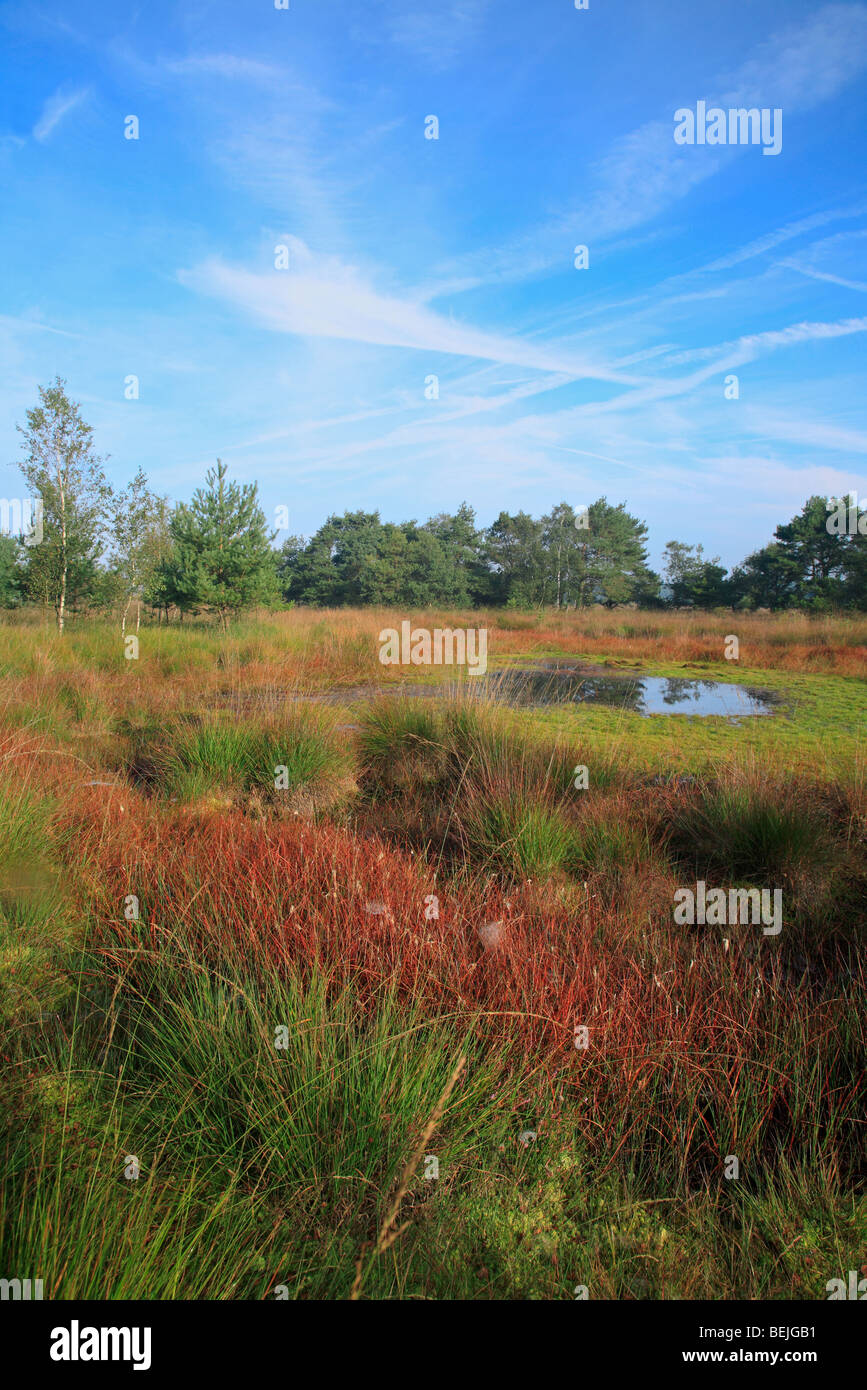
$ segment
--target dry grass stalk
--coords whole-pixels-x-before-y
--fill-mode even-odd
[[[462,1053],[429,1119],[416,1148],[405,1165],[398,1188],[388,1214],[381,1227],[373,1251],[373,1259],[385,1252],[412,1223],[406,1222],[398,1228],[395,1224],[400,1207],[409,1185],[431,1137],[440,1121],[443,1111],[466,1063],[466,1055]],[[364,1256],[366,1252],[363,1248],[356,1266],[356,1273],[349,1299],[354,1302],[360,1297],[365,1273]]]

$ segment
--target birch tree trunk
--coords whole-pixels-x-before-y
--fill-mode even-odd
[[[57,469],[61,508],[61,583],[59,601],[57,612],[57,624],[59,633],[63,634],[65,614],[68,567],[67,542],[66,497],[62,470],[58,460]]]

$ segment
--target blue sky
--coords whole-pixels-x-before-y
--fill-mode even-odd
[[[120,484],[142,464],[157,490],[186,499],[219,454],[240,480],[258,480],[265,512],[288,506],[291,531],[309,535],[332,510],[378,509],[386,521],[425,517],[469,501],[485,525],[503,508],[541,513],[563,498],[578,507],[603,494],[649,521],[654,564],[668,539],[699,540],[730,565],[764,542],[813,493],[867,492],[867,163],[867,4],[752,0],[697,6],[694,0],[591,0],[585,12],[568,0],[291,0],[285,12],[265,0],[0,5],[0,237],[4,290],[0,311],[0,492],[21,495],[17,432],[41,382],[65,376]],[[782,152],[767,157],[758,146],[677,145],[673,113],[697,103],[782,109]],[[140,139],[124,139],[126,116],[138,116]],[[127,376],[140,378],[139,400],[124,399]],[[289,248],[289,270],[275,269],[275,246]],[[577,244],[589,246],[589,268],[573,266]],[[739,376],[739,399],[723,396],[728,374]],[[439,118],[439,139],[424,139],[427,116]],[[439,400],[424,397],[429,376],[439,377]]]

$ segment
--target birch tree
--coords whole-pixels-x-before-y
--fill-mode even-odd
[[[142,596],[146,597],[153,582],[155,570],[168,552],[168,499],[156,495],[149,490],[144,470],[140,468],[124,490],[113,497],[111,525],[115,570],[121,581],[123,602],[122,633],[125,633],[127,616],[133,600],[138,602],[136,625],[138,631]]]
[[[25,441],[28,456],[18,463],[34,498],[42,500],[43,539],[29,550],[28,569],[34,590],[41,592],[54,608],[58,632],[63,633],[69,605],[93,575],[102,543],[106,514],[111,495],[100,460],[93,451],[92,430],[81,417],[80,406],[66,395],[66,383],[58,377],[52,385],[39,388],[39,404],[27,412],[27,426],[17,426]]]

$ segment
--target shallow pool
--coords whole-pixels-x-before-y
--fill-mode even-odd
[[[738,685],[710,680],[645,676],[607,676],[583,673],[572,669],[525,669],[498,672],[466,682],[478,693],[517,706],[542,706],[573,703],[597,704],[645,715],[670,714],[734,717],[770,714],[774,709],[774,698],[768,693]]]

